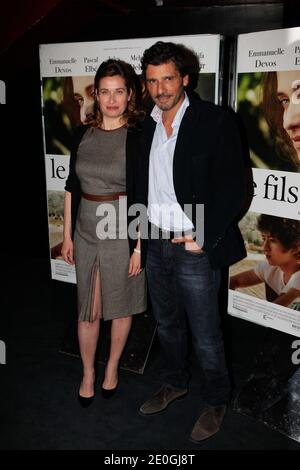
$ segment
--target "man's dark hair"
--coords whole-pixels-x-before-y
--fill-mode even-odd
[[[266,233],[270,233],[274,237],[278,239],[286,250],[293,249],[299,249],[300,245],[300,221],[291,219],[278,217],[264,214],[261,214],[258,218],[257,226],[260,231]],[[297,255],[297,258],[300,258],[300,251]]]
[[[176,68],[179,72],[182,77],[188,74],[189,68],[187,63],[185,50],[184,46],[170,42],[159,41],[153,45],[149,48],[145,50],[141,61],[142,71],[145,78],[146,68],[147,70],[148,65],[159,65],[167,63],[172,62],[174,63]]]

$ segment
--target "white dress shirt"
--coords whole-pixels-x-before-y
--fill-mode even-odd
[[[149,174],[148,209],[148,216],[151,223],[167,231],[182,232],[189,231],[193,228],[193,224],[183,211],[177,200],[174,188],[173,177],[173,158],[179,129],[182,119],[189,104],[188,96],[185,93],[185,98],[177,112],[173,121],[172,126],[173,131],[170,137],[168,138],[162,119],[162,111],[155,105],[152,111],[151,116],[157,124],[153,138],[150,155]]]

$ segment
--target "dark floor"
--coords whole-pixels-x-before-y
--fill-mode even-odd
[[[198,396],[199,380],[191,357],[192,378],[189,395],[183,401],[174,403],[162,414],[151,417],[141,417],[137,411],[141,403],[160,387],[158,372],[159,352],[157,341],[153,343],[143,375],[121,370],[120,375],[120,386],[116,395],[110,400],[104,400],[98,393],[92,407],[82,410],[75,399],[81,375],[80,359],[60,352],[64,334],[75,309],[74,286],[50,280],[48,262],[41,260],[3,260],[2,266],[5,279],[2,299],[0,340],[6,343],[7,365],[0,365],[1,386],[0,391],[0,449],[49,449],[148,450],[239,450],[270,449],[300,450],[300,444],[278,432],[274,431],[260,422],[229,409],[220,432],[214,437],[197,446],[189,441],[190,431],[201,410],[201,402]],[[235,394],[254,366],[253,359],[264,339],[265,328],[226,315],[225,322],[228,353],[231,362]],[[100,378],[104,367],[99,364]]]

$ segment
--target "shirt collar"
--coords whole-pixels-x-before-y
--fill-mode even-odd
[[[185,112],[190,103],[187,95],[185,91],[184,93],[185,97],[180,107],[177,112],[173,121],[172,125],[173,129],[176,126],[180,125],[180,123]],[[151,113],[151,116],[156,123],[160,123],[162,120],[162,115],[163,111],[156,105],[155,105]]]

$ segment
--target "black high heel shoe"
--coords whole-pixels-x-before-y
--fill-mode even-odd
[[[90,406],[93,403],[95,395],[94,395],[90,397],[84,397],[79,394],[79,391],[78,393],[78,398],[79,404],[80,404],[82,408],[86,408]]]
[[[112,389],[103,389],[105,388],[101,387],[101,393],[103,398],[108,399],[112,397],[116,394],[118,387],[118,382],[117,385]]]
[[[86,408],[90,406],[93,402],[95,397],[95,394],[89,397],[84,397],[80,395],[80,388],[79,386],[78,395],[78,401],[82,408]],[[95,371],[94,388],[95,390],[97,379],[97,374]]]

